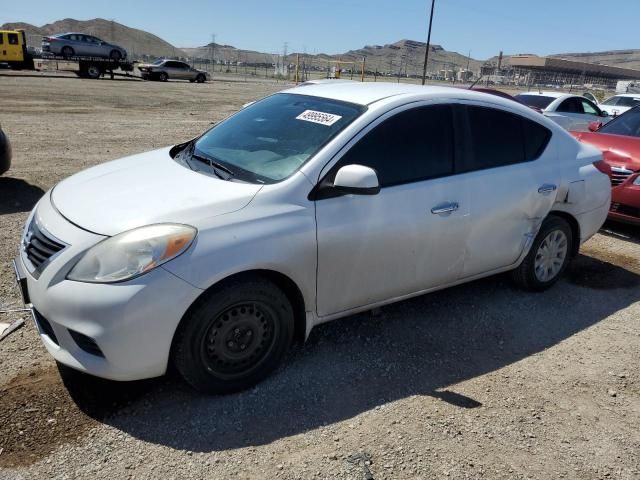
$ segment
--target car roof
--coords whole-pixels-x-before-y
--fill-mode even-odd
[[[607,98],[619,97],[638,98],[640,98],[640,93],[635,94],[631,93],[626,93],[628,94],[617,94]]]
[[[572,97],[577,96],[579,95],[569,94],[564,92],[542,91],[530,91],[528,92],[522,92],[517,95],[543,96],[555,98],[568,97]]]
[[[299,86],[285,91],[287,93],[315,96],[363,105],[369,105],[386,98],[402,95],[417,95],[431,96],[449,94],[459,97],[485,99],[490,96],[498,101],[508,102],[507,105],[513,101],[485,93],[477,92],[472,90],[449,87],[431,86],[385,82],[344,82],[332,83],[324,83]]]

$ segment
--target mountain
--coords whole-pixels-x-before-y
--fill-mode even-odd
[[[326,68],[328,60],[338,60],[346,62],[355,62],[359,70],[362,57],[366,57],[366,69],[372,71],[377,70],[381,72],[402,72],[410,75],[421,74],[427,43],[404,39],[394,43],[382,45],[369,45],[357,50],[351,50],[341,54],[313,54],[299,53],[301,62],[310,63],[317,67]],[[211,44],[195,48],[181,48],[188,57],[210,59],[213,51],[216,61],[252,63],[274,63],[279,55],[239,49],[229,45]],[[429,57],[430,71],[455,68],[459,69],[468,67],[472,70],[477,70],[483,62],[469,58],[456,52],[449,52],[439,45],[431,44]],[[287,55],[286,61],[291,64],[295,62],[298,53],[294,52]]]
[[[117,44],[127,49],[130,57],[135,58],[145,55],[157,57],[166,56],[180,56],[184,53],[159,37],[150,33],[123,25],[114,21],[98,18],[84,21],[72,19],[65,19],[39,27],[29,24],[20,22],[3,24],[0,29],[24,29],[27,36],[27,42],[29,46],[40,48],[42,36],[68,32],[81,32],[93,35],[103,40]]]

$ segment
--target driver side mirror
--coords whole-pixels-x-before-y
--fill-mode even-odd
[[[603,110],[602,109],[600,117],[601,116],[602,117],[608,117],[609,115],[609,113],[607,111]]]
[[[376,171],[370,167],[354,164],[342,166],[337,172],[333,184],[334,189],[342,193],[348,194],[369,195],[374,195],[380,192],[380,186]]]
[[[595,121],[588,123],[588,127],[589,131],[594,132],[595,132],[601,128],[603,124],[602,123],[602,122]]]

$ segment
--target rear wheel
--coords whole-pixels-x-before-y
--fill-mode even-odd
[[[529,252],[520,266],[512,272],[512,278],[518,286],[526,290],[535,291],[542,291],[550,287],[558,280],[570,261],[573,250],[573,234],[570,226],[565,219],[552,215],[545,219],[535,240]]]
[[[250,280],[231,282],[206,294],[185,317],[175,337],[173,355],[175,366],[186,381],[199,391],[210,393],[226,393],[245,389],[259,382],[277,367],[292,341],[294,324],[293,311],[289,300],[279,288],[267,279],[257,277]]]
[[[204,83],[206,79],[204,75],[203,74],[199,74],[196,78],[196,82],[199,83]]]
[[[167,73],[163,72],[160,72],[158,76],[158,78],[159,80],[164,82],[168,80],[168,76]]]
[[[95,65],[89,65],[86,69],[86,74],[88,78],[94,79],[98,79],[102,73],[99,67]]]
[[[66,58],[68,58],[74,56],[75,53],[73,48],[69,46],[64,46],[61,51],[61,55]]]

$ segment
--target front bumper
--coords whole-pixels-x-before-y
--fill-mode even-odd
[[[22,250],[15,260],[18,280],[24,286],[27,298],[31,303],[39,333],[46,348],[56,360],[72,368],[97,376],[114,380],[135,380],[160,376],[166,372],[173,335],[184,313],[202,291],[194,287],[161,267],[131,281],[108,285],[84,283],[66,280],[66,275],[86,248],[95,243],[97,236],[72,225],[51,208],[47,195],[37,206],[36,218],[47,225],[47,231],[71,245],[49,263],[36,279],[30,271],[29,262]]]
[[[612,193],[611,208],[609,212],[609,218],[615,220],[636,225],[640,225],[640,185],[634,185],[630,180],[621,185],[617,186],[612,189]]]

